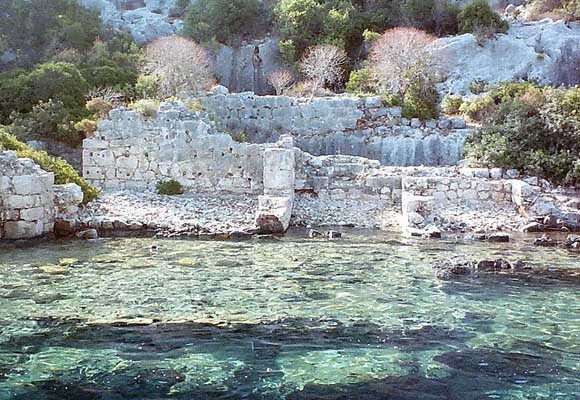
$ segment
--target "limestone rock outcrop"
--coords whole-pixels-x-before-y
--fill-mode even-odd
[[[78,0],[80,4],[90,9],[94,9],[100,12],[103,24],[107,25],[120,30],[128,32],[132,35],[137,43],[143,44],[160,37],[177,33],[182,27],[183,23],[181,19],[175,17],[182,17],[185,11],[176,6],[176,0]]]
[[[467,34],[439,39],[434,42],[433,47],[440,54],[448,68],[447,80],[439,86],[442,93],[470,94],[469,85],[475,80],[483,80],[491,84],[515,80],[533,80],[545,84],[557,86],[561,84],[571,85],[580,84],[580,25],[547,19],[536,22],[516,22],[511,25],[507,34],[499,34],[493,39],[489,40],[481,47],[473,34]]]

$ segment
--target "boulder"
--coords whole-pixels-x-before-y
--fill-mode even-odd
[[[538,222],[531,222],[526,225],[525,225],[519,229],[525,233],[534,233],[542,232],[546,231],[544,225]]]
[[[54,232],[56,236],[61,237],[68,237],[73,236],[78,229],[79,225],[78,220],[74,219],[56,219],[54,227]]]

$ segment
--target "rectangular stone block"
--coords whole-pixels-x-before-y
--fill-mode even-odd
[[[20,211],[20,218],[25,221],[36,221],[41,220],[45,217],[45,212],[44,208],[40,207],[35,207],[37,208],[24,209]]]
[[[4,228],[4,239],[11,240],[24,239],[28,239],[37,237],[42,235],[44,230],[44,224],[40,221],[36,222],[20,221],[10,221],[5,223]]]

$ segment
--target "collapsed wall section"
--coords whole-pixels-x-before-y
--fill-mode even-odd
[[[40,236],[52,232],[54,225],[55,212],[54,197],[54,175],[43,170],[31,160],[19,158],[13,151],[0,152],[0,239],[12,240],[17,239],[28,239]]]

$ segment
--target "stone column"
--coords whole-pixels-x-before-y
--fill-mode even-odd
[[[295,185],[295,153],[292,136],[287,135],[283,135],[274,147],[266,148],[264,155],[264,168],[263,172],[264,180],[264,195],[259,197],[258,211],[256,217],[256,223],[260,233],[283,233],[288,229],[293,206]]]

